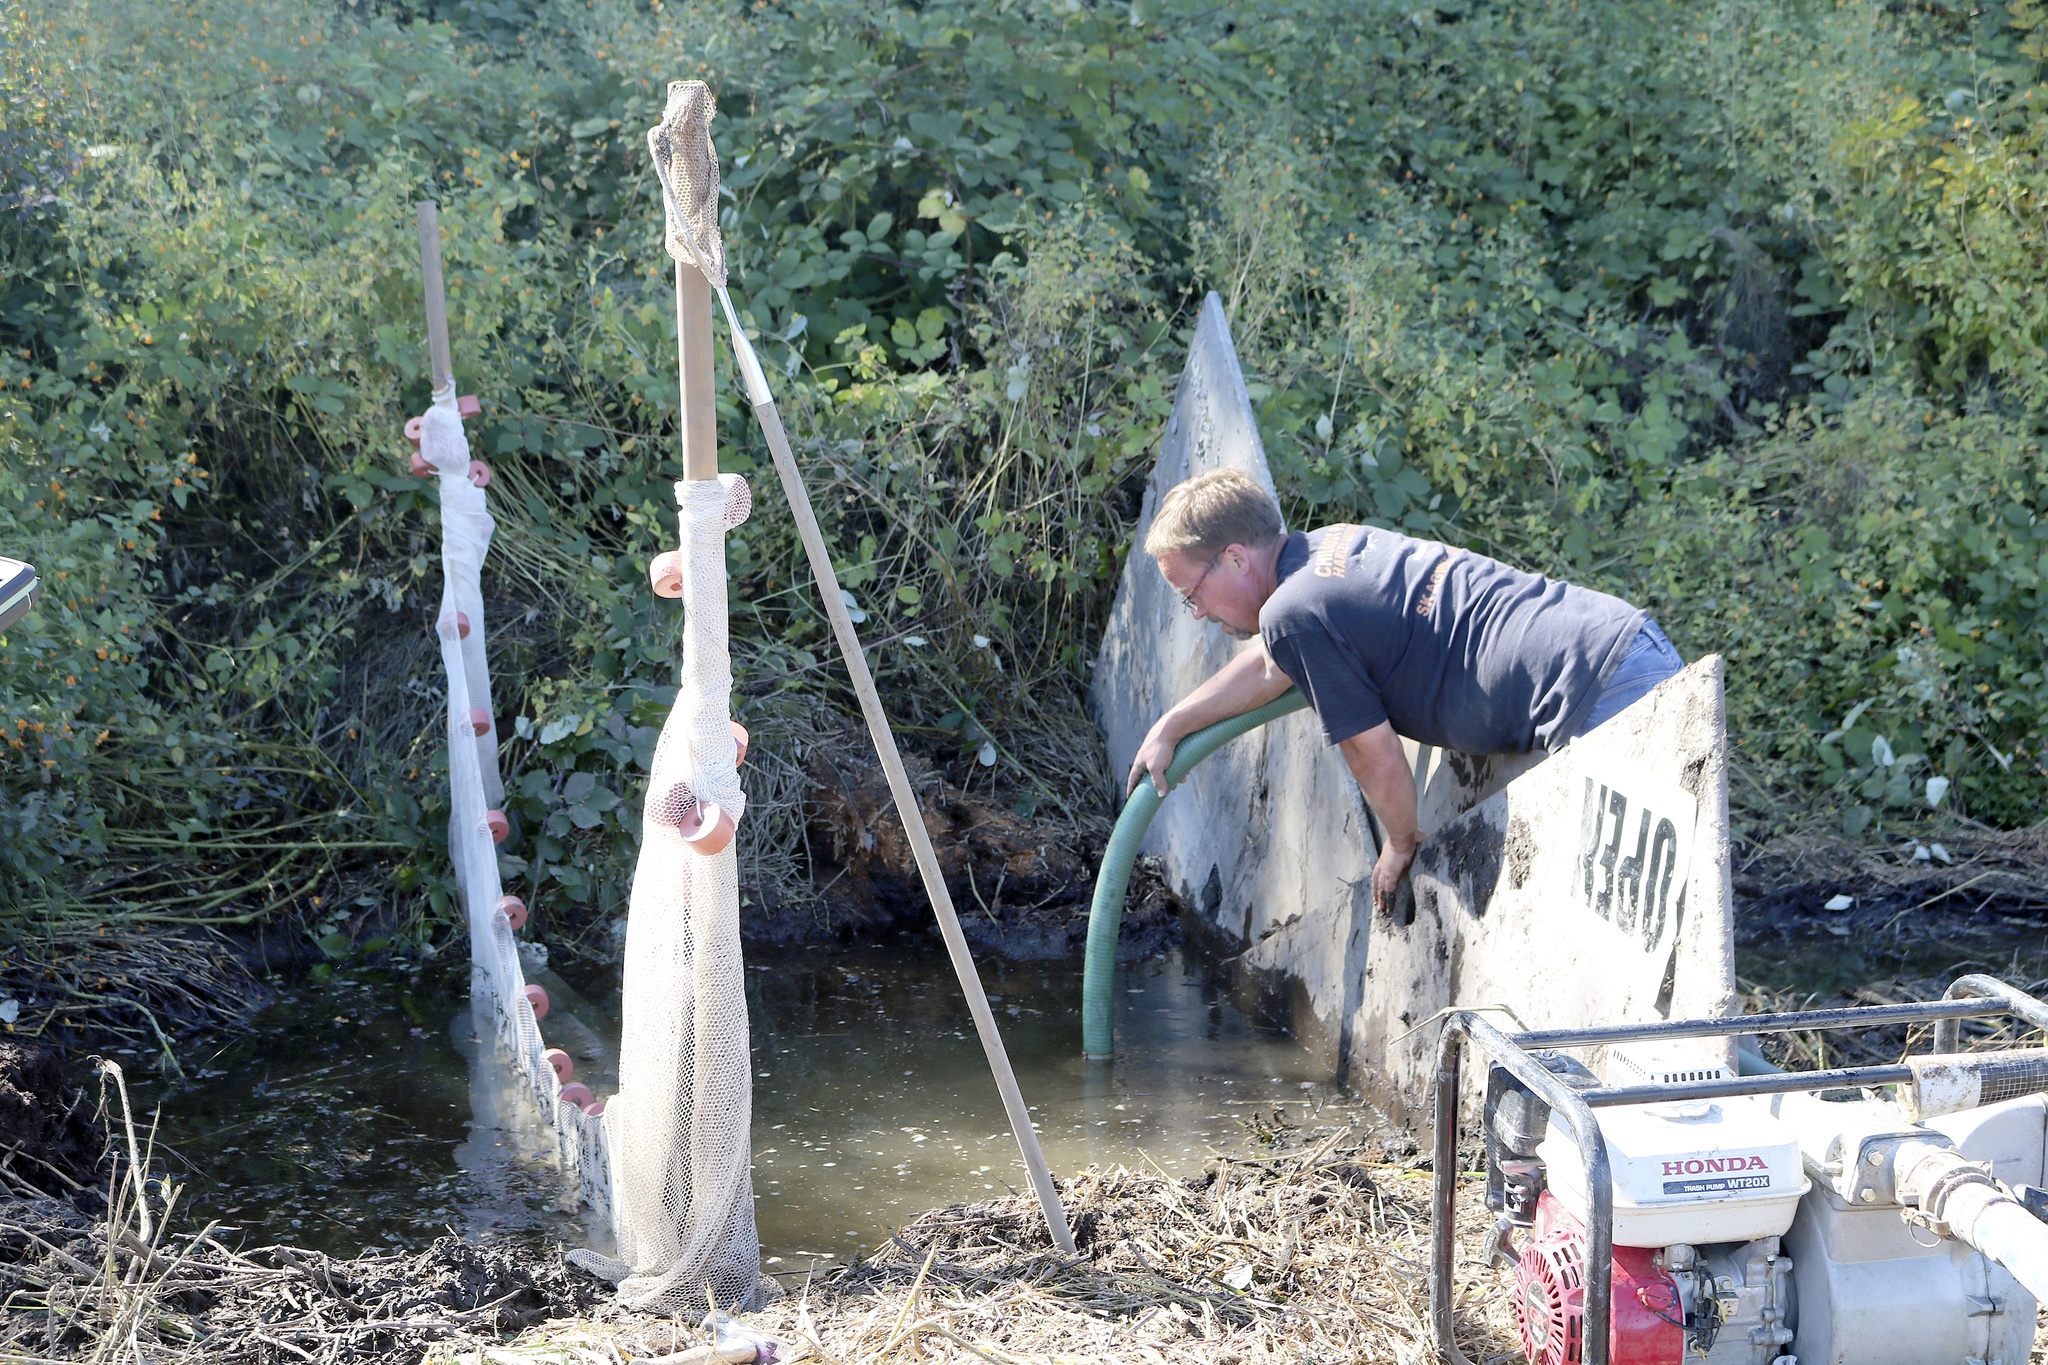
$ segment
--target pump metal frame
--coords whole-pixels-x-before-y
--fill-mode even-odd
[[[1842,1087],[1871,1087],[1911,1081],[1912,1071],[1901,1064],[1736,1077],[1716,1080],[1575,1090],[1529,1055],[1533,1049],[1576,1048],[1650,1039],[1709,1038],[1810,1029],[1859,1028],[1898,1023],[1934,1022],[1934,1051],[1958,1051],[1962,1018],[2008,1016],[2048,1031],[2048,1004],[1988,975],[1967,975],[1951,983],[1941,1001],[1505,1033],[1477,1014],[1462,1011],[1448,1015],[1438,1041],[1435,1079],[1430,1314],[1438,1350],[1451,1365],[1472,1365],[1455,1343],[1452,1311],[1460,1070],[1467,1041],[1547,1103],[1574,1138],[1587,1171],[1590,1199],[1582,1349],[1584,1365],[1609,1365],[1612,1252],[1612,1175],[1596,1109],[1621,1105],[1803,1092]]]

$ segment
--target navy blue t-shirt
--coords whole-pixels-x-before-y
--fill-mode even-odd
[[[1521,753],[1559,746],[1575,733],[1645,621],[1645,613],[1613,596],[1518,570],[1485,556],[1375,528],[1339,525],[1289,536],[1278,559],[1279,587],[1260,612],[1260,630],[1270,656],[1308,699],[1333,745],[1390,720],[1395,731],[1415,741],[1473,754]]]

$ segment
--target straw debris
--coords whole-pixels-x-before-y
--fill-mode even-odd
[[[777,1364],[1046,1365],[1115,1360],[1157,1365],[1254,1365],[1267,1361],[1433,1362],[1427,1306],[1430,1171],[1426,1160],[1403,1155],[1404,1142],[1355,1124],[1294,1128],[1269,1115],[1249,1126],[1264,1148],[1257,1156],[1215,1157],[1202,1175],[1175,1178],[1155,1169],[1090,1169],[1061,1185],[1080,1251],[1070,1258],[1054,1250],[1028,1193],[926,1211],[857,1263],[784,1278],[784,1294],[744,1323],[778,1342]],[[0,1359],[181,1365],[624,1365],[633,1361],[709,1365],[721,1358],[709,1333],[688,1320],[622,1312],[606,1286],[567,1269],[558,1250],[446,1238],[417,1254],[338,1259],[281,1246],[235,1251],[220,1228],[172,1234],[178,1187],[129,1174],[148,1165],[146,1134],[132,1135],[123,1110],[114,1120],[116,1159],[98,1191],[53,1198],[0,1166],[0,1286],[10,1310],[0,1321]],[[1456,1298],[1461,1349],[1485,1365],[1522,1360],[1511,1312],[1511,1277],[1476,1261],[1487,1217],[1471,1170],[1461,1176]],[[2031,1365],[2048,1365],[2048,1349],[2036,1347]]]
[[[782,1342],[781,1365],[936,1361],[1042,1365],[1105,1359],[1231,1365],[1273,1360],[1420,1362],[1431,1358],[1427,1312],[1429,1170],[1425,1161],[1396,1157],[1378,1134],[1350,1124],[1303,1130],[1269,1122],[1263,1154],[1216,1159],[1199,1177],[1173,1177],[1155,1169],[1091,1169],[1061,1185],[1080,1255],[1058,1254],[1028,1193],[927,1211],[857,1264],[785,1279],[786,1295],[748,1318],[748,1325]],[[548,1324],[487,1357],[495,1361],[577,1360],[678,1357],[711,1344],[704,1332],[670,1321],[583,1320]],[[1466,1349],[1477,1361],[1520,1356],[1496,1274],[1474,1265],[1461,1271],[1459,1291]],[[1476,1248],[1485,1218],[1475,1185],[1461,1204],[1462,1245]]]
[[[1000,1362],[1116,1358],[1225,1364],[1272,1359],[1409,1361],[1427,1359],[1428,1170],[1414,1161],[1394,1163],[1356,1128],[1281,1133],[1273,1151],[1255,1158],[1216,1158],[1201,1177],[1173,1178],[1155,1170],[1090,1170],[1062,1188],[1082,1254],[1069,1259],[1054,1252],[1029,1198],[1014,1197],[930,1211],[910,1223],[876,1257],[812,1285],[758,1316],[759,1323],[818,1361],[979,1358]],[[1481,1360],[1513,1347],[1512,1324],[1468,1314],[1468,1350]],[[1475,1246],[1484,1209],[1473,1197],[1463,1207]]]

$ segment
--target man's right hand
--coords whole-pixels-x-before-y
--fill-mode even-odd
[[[1126,782],[1126,797],[1134,792],[1139,783],[1149,777],[1158,795],[1162,798],[1167,794],[1167,773],[1181,736],[1177,728],[1171,724],[1172,712],[1156,720],[1138,748]]]

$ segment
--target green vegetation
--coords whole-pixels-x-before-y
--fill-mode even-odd
[[[1224,4],[807,0],[750,8],[648,0],[459,0],[420,7],[279,0],[10,1],[1,20],[0,548],[38,561],[51,582],[44,608],[0,643],[0,901],[27,942],[56,923],[176,924],[298,917],[337,955],[379,906],[412,942],[445,925],[438,685],[426,624],[438,590],[432,499],[404,471],[399,426],[426,402],[411,201],[441,201],[459,377],[486,405],[471,438],[497,471],[493,640],[515,840],[505,872],[542,912],[587,925],[619,907],[636,837],[636,776],[670,693],[675,615],[646,588],[644,560],[674,540],[670,280],[642,140],[671,77],[704,76],[718,92],[734,291],[757,334],[899,719],[952,780],[1016,805],[1107,806],[1078,702],[1201,290],[1225,294],[1292,519],[1378,518],[1625,593],[1653,609],[1687,653],[1727,652],[1742,828],[1752,840],[1810,822],[1879,835],[1960,816],[2009,827],[2041,818],[2048,342],[2042,191],[2048,190],[2048,6],[1788,0]],[[746,846],[756,896],[799,894],[803,753],[845,725],[829,640],[763,462],[757,517],[732,540],[739,709],[762,754]],[[764,453],[738,407],[722,412],[728,466],[753,475]]]

